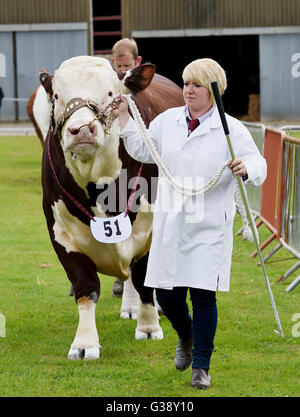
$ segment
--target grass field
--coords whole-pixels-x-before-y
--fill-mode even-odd
[[[0,396],[39,397],[43,396],[140,397],[269,397],[284,396],[297,397],[300,393],[299,358],[300,350],[300,285],[288,294],[283,290],[296,276],[291,276],[285,283],[277,284],[276,279],[295,263],[290,254],[282,248],[266,266],[285,335],[283,339],[273,332],[276,326],[264,279],[256,260],[249,256],[254,249],[253,243],[242,241],[240,237],[235,237],[232,269],[231,288],[230,293],[218,293],[218,326],[211,366],[212,387],[205,392],[190,387],[191,369],[181,373],[175,370],[173,363],[177,338],[166,318],[162,316],[161,323],[166,338],[159,341],[134,341],[135,322],[120,320],[119,315],[121,300],[111,296],[113,277],[101,277],[102,292],[97,308],[97,325],[102,348],[100,360],[88,362],[75,362],[67,360],[67,354],[77,328],[78,316],[74,299],[68,296],[70,284],[51,246],[41,206],[42,198],[40,175],[41,147],[36,137],[0,137],[0,182],[1,190],[0,257],[0,311],[6,322],[6,333],[0,336]],[[270,234],[266,229],[259,228],[261,242]],[[236,230],[242,225],[238,216],[235,223]]]
[[[296,131],[290,130],[292,131],[286,131],[289,136],[294,137],[300,139],[300,131]]]

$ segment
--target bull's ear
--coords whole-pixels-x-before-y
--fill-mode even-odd
[[[131,92],[135,94],[143,90],[148,87],[151,82],[154,75],[155,71],[156,68],[154,64],[142,64],[131,70],[130,74],[126,77],[124,79],[124,84]]]
[[[52,98],[53,94],[52,85],[52,81],[53,75],[49,73],[46,69],[42,69],[39,74],[40,81],[47,93],[49,94],[50,98]]]

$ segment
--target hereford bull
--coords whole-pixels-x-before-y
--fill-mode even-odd
[[[130,279],[139,295],[139,301],[135,339],[148,338],[159,339],[164,336],[158,321],[158,315],[153,300],[153,289],[143,286],[151,240],[152,216],[150,206],[154,197],[151,189],[153,177],[157,176],[156,166],[150,164],[142,166],[128,155],[118,134],[118,121],[111,112],[109,104],[116,93],[130,91],[147,126],[156,115],[168,108],[182,105],[182,92],[178,86],[164,77],[156,75],[154,65],[142,65],[126,73],[122,83],[106,59],[91,57],[77,57],[64,61],[53,76],[43,69],[40,74],[40,80],[53,104],[50,128],[44,145],[42,167],[43,207],[52,244],[73,286],[79,313],[78,329],[68,355],[69,359],[98,359],[100,354],[100,345],[95,320],[95,307],[100,294],[100,284],[97,272],[116,277],[124,281]],[[132,225],[132,232],[125,240],[113,242],[99,241],[92,232],[94,222],[102,219],[105,235],[109,236],[118,225],[115,221],[125,210]],[[146,186],[136,201],[136,210],[128,210],[128,201],[131,194],[132,181],[140,172]],[[116,199],[116,207],[111,207],[106,200]]]

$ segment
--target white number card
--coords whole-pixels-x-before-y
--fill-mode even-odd
[[[132,231],[132,227],[129,215],[124,215],[127,213],[122,213],[117,216],[100,218],[101,217],[94,217],[95,221],[91,220],[90,225],[91,231],[95,239],[101,242],[106,243],[116,243],[122,241],[126,239],[130,236]]]

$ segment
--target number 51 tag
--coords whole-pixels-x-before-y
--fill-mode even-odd
[[[106,243],[115,243],[120,242],[128,238],[131,234],[132,230],[132,226],[128,215],[124,215],[127,213],[122,213],[117,216],[100,218],[101,217],[94,217],[95,221],[91,220],[90,223],[91,232],[95,239],[101,242]]]

